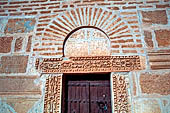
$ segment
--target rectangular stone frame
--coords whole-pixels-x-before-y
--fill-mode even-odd
[[[122,73],[115,74],[112,72],[110,76],[111,90],[111,98],[112,108],[112,112],[116,113],[127,112],[125,113],[130,113],[131,112],[130,107],[130,103],[129,88],[129,82],[128,84],[129,79],[127,74],[120,74]],[[62,74],[56,74],[58,75],[49,76],[46,80],[45,90],[44,107],[44,113],[61,113],[62,108],[61,110],[62,92]]]
[[[62,58],[53,58],[41,59],[43,60],[37,59],[36,62],[36,69],[40,71],[40,73],[45,74],[49,74],[49,76],[46,80],[45,90],[44,107],[44,113],[61,113],[61,109],[62,91],[62,77],[63,73],[75,73],[106,72],[112,72],[110,76],[111,77],[110,81],[111,85],[111,90],[112,112],[118,113],[123,112],[129,113],[131,112],[130,103],[129,85],[128,80],[129,82],[128,74],[124,74],[120,72],[127,72],[144,69],[145,65],[144,64],[144,57],[138,56],[100,56],[98,57],[73,57],[69,59],[65,60]],[[91,68],[87,64],[87,62],[93,63],[94,67]],[[85,66],[87,66],[89,69],[86,70]],[[100,61],[99,65],[95,62],[97,61],[99,63]],[[104,67],[101,65],[106,64]],[[100,66],[99,67],[95,67],[95,66]],[[56,75],[51,75],[51,74],[55,74]],[[114,72],[118,72],[118,74],[116,73]],[[70,67],[71,64],[71,69]],[[95,69],[98,68],[100,69]]]

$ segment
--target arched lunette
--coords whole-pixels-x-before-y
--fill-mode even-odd
[[[64,47],[66,43],[66,42],[71,35],[75,32],[83,28],[91,28],[96,29],[104,33],[107,37],[109,39],[108,35],[101,29],[97,27],[93,26],[82,26],[78,27],[70,32],[66,37],[64,40],[63,45],[63,57],[65,57],[64,48]]]

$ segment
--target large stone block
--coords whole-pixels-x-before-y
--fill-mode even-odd
[[[167,15],[165,10],[157,10],[155,11],[142,11],[142,16],[143,16],[142,20],[144,23],[157,24],[167,24],[168,22]]]
[[[25,96],[18,97],[14,97],[9,96],[1,98],[0,103],[0,112],[3,113],[27,113],[35,104],[39,99],[40,98],[24,97]]]
[[[149,100],[145,99],[137,99],[139,100],[134,100],[134,113],[162,113],[161,110],[160,105],[157,100],[153,99],[147,99]]]
[[[149,94],[155,94],[166,95],[170,95],[170,73],[159,73],[161,74],[157,73],[142,73],[140,76],[140,85],[142,93]]]
[[[170,30],[163,29],[161,30],[157,30],[155,31],[156,37],[157,43],[158,41],[158,46],[161,47],[168,47],[169,46],[170,48]]]
[[[40,95],[41,93],[40,85],[36,85],[34,82],[36,78],[37,80],[37,76],[0,76],[0,95]]]
[[[25,73],[26,71],[28,59],[28,56],[2,56],[1,59],[0,65],[1,63],[0,68],[0,73]]]
[[[39,77],[37,76],[0,76],[0,113],[9,113],[10,110],[10,113],[27,113],[37,102],[41,97],[41,86],[39,83],[38,85],[33,82]]]
[[[5,33],[11,33],[9,34],[16,33],[27,33],[33,31],[35,24],[36,20],[33,18],[27,18],[23,19],[9,19],[5,29]]]
[[[144,32],[144,39],[146,43],[148,48],[152,48],[153,46],[152,36],[151,32],[145,31]]]
[[[11,50],[11,45],[13,38],[14,37],[0,37],[0,53],[9,53]]]

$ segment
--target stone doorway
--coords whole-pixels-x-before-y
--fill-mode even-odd
[[[62,113],[111,113],[111,96],[110,77],[110,73],[86,73],[81,74],[64,74],[63,79],[63,89],[62,103]]]

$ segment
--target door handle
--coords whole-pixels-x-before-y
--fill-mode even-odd
[[[100,109],[98,110],[107,111],[107,107],[106,103],[102,102],[104,101],[101,101],[97,102],[99,108]]]

